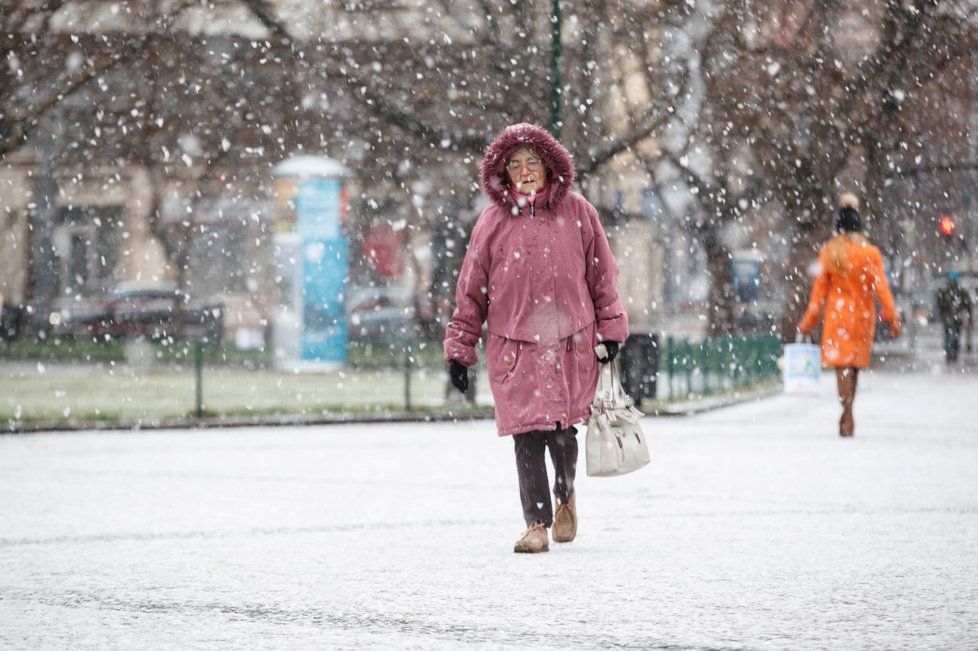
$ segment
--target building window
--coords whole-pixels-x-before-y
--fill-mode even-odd
[[[117,233],[121,226],[122,206],[69,206],[60,209],[54,236],[55,248],[60,262],[58,272],[58,289],[61,294],[102,291],[107,290],[112,284],[118,259]]]

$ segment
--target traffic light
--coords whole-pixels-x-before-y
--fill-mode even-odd
[[[950,215],[944,215],[940,217],[938,225],[939,237],[944,256],[949,259],[956,258],[965,252],[965,239],[957,234],[955,221]]]
[[[953,219],[949,216],[946,215],[941,217],[939,225],[939,230],[945,237],[949,238],[953,237],[955,230],[955,225]]]

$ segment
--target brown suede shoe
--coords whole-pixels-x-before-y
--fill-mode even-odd
[[[541,523],[536,523],[526,531],[521,539],[515,544],[514,553],[536,553],[549,551],[548,537],[546,527]]]
[[[559,543],[564,543],[573,541],[576,537],[577,525],[576,500],[576,493],[571,495],[567,503],[562,504],[558,504],[553,523],[551,532],[554,542]]]

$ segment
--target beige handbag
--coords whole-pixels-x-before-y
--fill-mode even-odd
[[[650,455],[645,436],[638,421],[644,415],[634,407],[631,398],[625,394],[621,386],[619,372],[619,361],[617,358],[608,363],[602,364],[590,417],[587,423],[586,446],[587,476],[614,476],[629,473],[645,466],[650,462]]]

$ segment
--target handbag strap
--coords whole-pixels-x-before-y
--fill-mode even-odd
[[[592,407],[597,410],[608,412],[619,412],[623,416],[627,415],[626,419],[633,423],[635,418],[644,415],[634,407],[632,399],[626,394],[621,384],[620,375],[620,360],[616,357],[609,362],[601,365],[598,381]]]
[[[626,407],[631,405],[631,399],[625,392],[621,383],[620,376],[620,361],[617,356],[607,364],[611,380],[610,382],[612,399],[616,407]]]
[[[601,365],[599,368],[599,374],[597,383],[595,389],[595,393],[592,402],[592,407],[597,410],[603,405],[606,399],[610,398],[608,387],[610,386],[610,378],[607,377],[606,372],[605,365]]]

